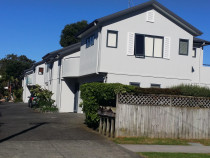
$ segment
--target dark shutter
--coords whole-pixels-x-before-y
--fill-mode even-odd
[[[145,45],[144,47],[145,43],[144,35],[140,35],[136,34],[135,39],[135,56],[138,57],[145,57]]]

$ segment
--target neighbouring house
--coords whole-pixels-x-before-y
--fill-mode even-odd
[[[33,65],[30,69],[25,70],[22,81],[23,93],[22,98],[24,103],[27,103],[28,101],[28,97],[31,95],[30,90],[33,86],[38,85],[39,85],[44,88],[45,88],[44,81],[44,71],[45,61],[41,60],[43,61],[38,62],[34,64]]]
[[[45,62],[45,86],[54,93],[54,98],[58,107],[60,112],[81,112],[79,92],[79,85],[90,82],[119,83],[143,87],[158,87],[163,88],[181,84],[193,84],[203,86],[210,87],[210,67],[203,65],[203,50],[204,46],[210,45],[210,42],[196,37],[203,34],[202,32],[178,16],[156,1],[152,0],[147,2],[125,10],[97,19],[88,25],[87,28],[80,32],[78,35],[82,42],[47,54],[43,59]]]

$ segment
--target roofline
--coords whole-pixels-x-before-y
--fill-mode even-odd
[[[202,32],[180,17],[171,11],[161,4],[155,0],[150,0],[150,1],[143,3],[127,9],[114,13],[95,20],[91,23],[83,30],[77,34],[77,37],[81,38],[82,34],[84,33],[91,28],[97,25],[99,25],[103,23],[114,19],[120,17],[118,16],[123,16],[128,14],[131,13],[135,12],[147,7],[153,7],[167,16],[171,18],[181,25],[193,35],[195,36],[199,36],[203,34]]]

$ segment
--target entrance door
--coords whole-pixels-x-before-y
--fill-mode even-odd
[[[78,111],[78,104],[79,90],[79,83],[75,83],[75,88],[74,101],[74,112],[77,113]]]

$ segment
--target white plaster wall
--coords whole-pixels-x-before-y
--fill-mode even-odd
[[[24,103],[28,103],[28,98],[31,94],[27,85],[26,84],[26,75],[23,80],[23,86],[22,84],[23,90],[23,98],[22,98]]]
[[[45,64],[40,64],[42,65],[38,65],[35,69],[35,84],[37,84],[44,88],[44,73],[43,75],[39,75],[38,72],[39,72],[39,68],[44,68],[44,72],[45,70]]]
[[[73,94],[74,88],[74,83],[67,79],[62,79],[61,82],[61,89],[60,98],[61,96],[60,102],[60,106],[58,106],[59,110],[59,112],[74,112],[74,92]]]
[[[191,70],[193,61],[192,58],[192,52],[193,36],[154,10],[155,12],[155,23],[146,22],[146,13],[137,14],[131,17],[125,17],[125,19],[117,19],[111,23],[102,28],[102,33],[100,67],[100,72],[105,72],[117,74],[124,74],[132,76],[151,76],[161,78],[171,78],[179,80],[191,80],[192,76]],[[171,37],[171,48],[170,59],[157,58],[149,57],[141,58],[137,58],[134,56],[126,56],[127,46],[127,36],[128,32],[151,35],[162,36],[166,37]],[[106,47],[107,34],[107,30],[114,30],[118,31],[118,48],[110,48]],[[179,38],[185,39],[189,39],[189,55],[187,56],[179,55]],[[146,80],[142,82],[147,82]]]
[[[77,52],[76,52],[70,55],[64,57],[63,60],[63,67],[62,76],[65,77],[79,77],[80,63],[80,51],[79,51]]]
[[[107,77],[107,83],[121,83],[127,85],[129,85],[130,82],[138,82],[140,83],[140,87],[144,88],[148,88],[151,87],[151,84],[160,84],[161,86],[161,88],[168,88],[176,85],[183,84],[188,84],[192,81],[190,80],[179,80],[175,78],[162,78],[150,76],[131,75],[121,74],[108,74]]]
[[[98,45],[99,47],[98,42],[98,31],[94,32],[93,32],[89,34],[89,36],[86,36],[82,38],[81,42],[81,46],[80,51],[81,51],[80,60],[80,76],[82,76],[95,73],[96,72],[97,62],[97,57],[98,59],[97,55]],[[86,48],[86,38],[90,36],[92,35],[95,34],[94,45],[89,47],[90,48]]]

